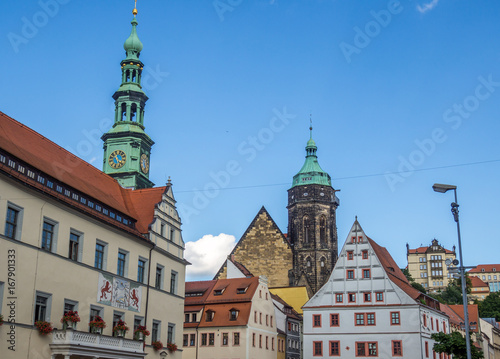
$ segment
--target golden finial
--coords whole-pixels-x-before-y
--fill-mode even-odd
[[[137,7],[137,0],[135,0],[135,4],[134,6],[133,13],[134,17],[138,14]]]

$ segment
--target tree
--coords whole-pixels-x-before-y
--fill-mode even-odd
[[[401,269],[401,270],[406,277],[407,279],[410,283],[414,282],[414,280],[411,275],[408,269],[408,267],[404,268]]]
[[[440,332],[431,335],[431,338],[437,342],[433,345],[433,350],[438,353],[444,353],[449,355],[453,355],[454,359],[466,359],[467,357],[466,342],[464,337],[458,332],[454,332],[447,334]],[[474,346],[472,342],[469,337],[471,352],[471,359],[479,359],[483,358],[483,353]]]
[[[426,294],[426,289],[419,283],[415,282],[411,282],[412,287],[416,289],[425,294]]]
[[[493,292],[486,297],[481,303],[480,301],[478,306],[479,312],[479,316],[482,318],[495,318],[496,321],[500,321],[500,292]]]
[[[416,289],[425,294],[426,294],[426,291],[424,287],[420,284],[414,281],[414,280],[409,271],[407,267],[406,268],[402,268],[401,270],[406,277],[411,286]]]

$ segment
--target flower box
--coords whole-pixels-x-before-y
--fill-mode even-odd
[[[51,323],[50,322],[42,321],[36,321],[35,324],[35,326],[39,331],[41,335],[46,335],[50,334],[54,330]]]
[[[141,341],[145,339],[145,337],[150,335],[150,333],[146,328],[146,326],[143,326],[141,325],[137,327],[134,332],[134,338],[137,340]]]
[[[89,327],[91,328],[91,332],[97,334],[102,334],[103,329],[106,327],[106,323],[104,321],[100,316],[96,316],[93,320],[89,322]]]
[[[178,348],[176,344],[174,343],[167,343],[167,348],[170,352],[174,352],[177,351]]]
[[[113,331],[117,337],[124,337],[129,328],[124,321],[120,319],[116,325],[113,329]]]
[[[63,329],[68,329],[68,328],[72,329],[76,329],[76,326],[79,321],[80,323],[80,318],[78,313],[79,312],[70,310],[70,311],[65,312],[62,318],[61,317],[61,322],[63,325]]]
[[[163,345],[161,341],[154,341],[153,340],[152,345],[154,349],[154,350],[158,351],[162,349],[163,347]]]

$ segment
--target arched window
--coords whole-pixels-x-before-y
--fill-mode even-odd
[[[121,121],[126,121],[126,117],[127,113],[126,109],[126,105],[127,104],[123,103],[121,105]]]
[[[306,262],[306,267],[309,268],[311,267],[311,258],[309,257],[307,257]]]
[[[303,219],[303,225],[304,237],[304,241],[305,243],[309,243],[310,241],[310,222],[308,217],[306,215]]]
[[[326,220],[325,216],[321,216],[320,219],[320,242],[323,244],[327,243],[326,242]]]
[[[136,104],[132,104],[131,109],[131,113],[130,120],[132,121],[136,121],[137,106]]]

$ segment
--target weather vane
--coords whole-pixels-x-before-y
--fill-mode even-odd
[[[134,17],[138,14],[137,7],[137,0],[135,0],[135,2],[133,12]]]

